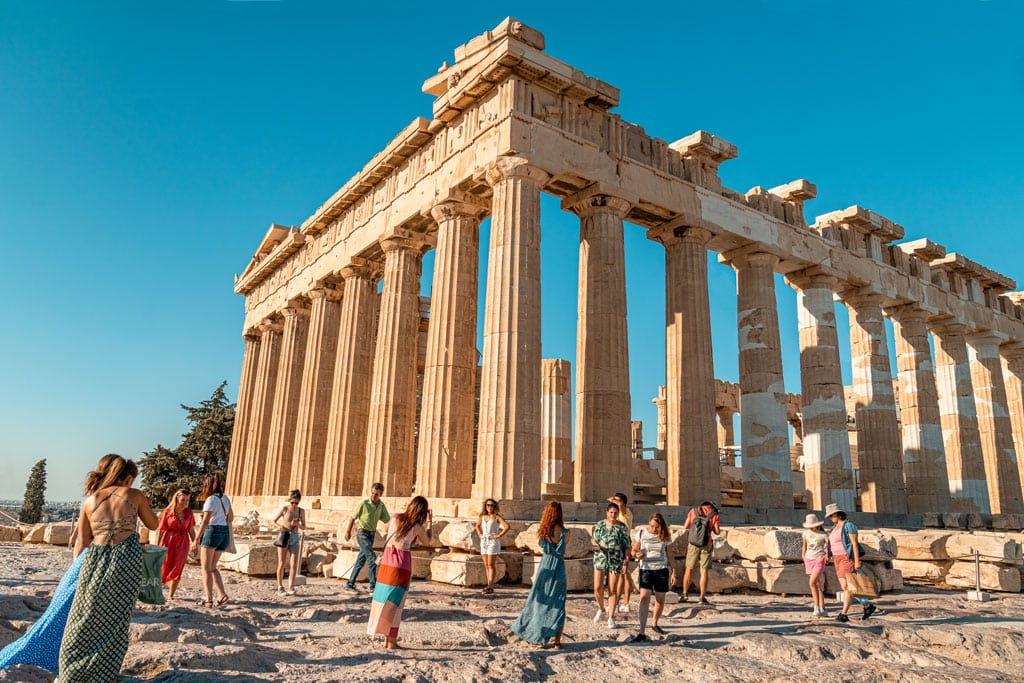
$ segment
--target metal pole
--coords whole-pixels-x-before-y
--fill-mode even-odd
[[[976,589],[979,593],[981,592],[980,577],[980,552],[975,548],[975,563],[976,585]]]

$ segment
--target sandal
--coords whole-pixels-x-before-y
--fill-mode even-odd
[[[195,604],[201,607],[213,607],[213,600],[198,599]]]
[[[212,605],[216,607],[220,607],[228,603],[229,599],[227,595],[223,595]]]

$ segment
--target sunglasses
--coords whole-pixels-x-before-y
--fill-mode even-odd
[[[298,505],[299,503],[299,501],[297,500],[296,500],[289,501],[289,504],[292,505]]]
[[[485,507],[495,507],[495,504],[493,503],[485,503]]]

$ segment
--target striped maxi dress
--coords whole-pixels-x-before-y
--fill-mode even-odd
[[[388,542],[385,546],[383,556],[378,568],[367,631],[369,635],[382,635],[392,638],[397,638],[405,599],[410,584],[412,565],[411,546],[421,526],[415,525],[403,539],[394,539],[397,529],[397,523],[401,515],[397,515],[391,519],[388,528]]]

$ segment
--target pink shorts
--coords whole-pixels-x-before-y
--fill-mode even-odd
[[[804,560],[806,575],[812,575],[816,573],[821,573],[824,571],[826,564],[825,558],[805,558]]]

